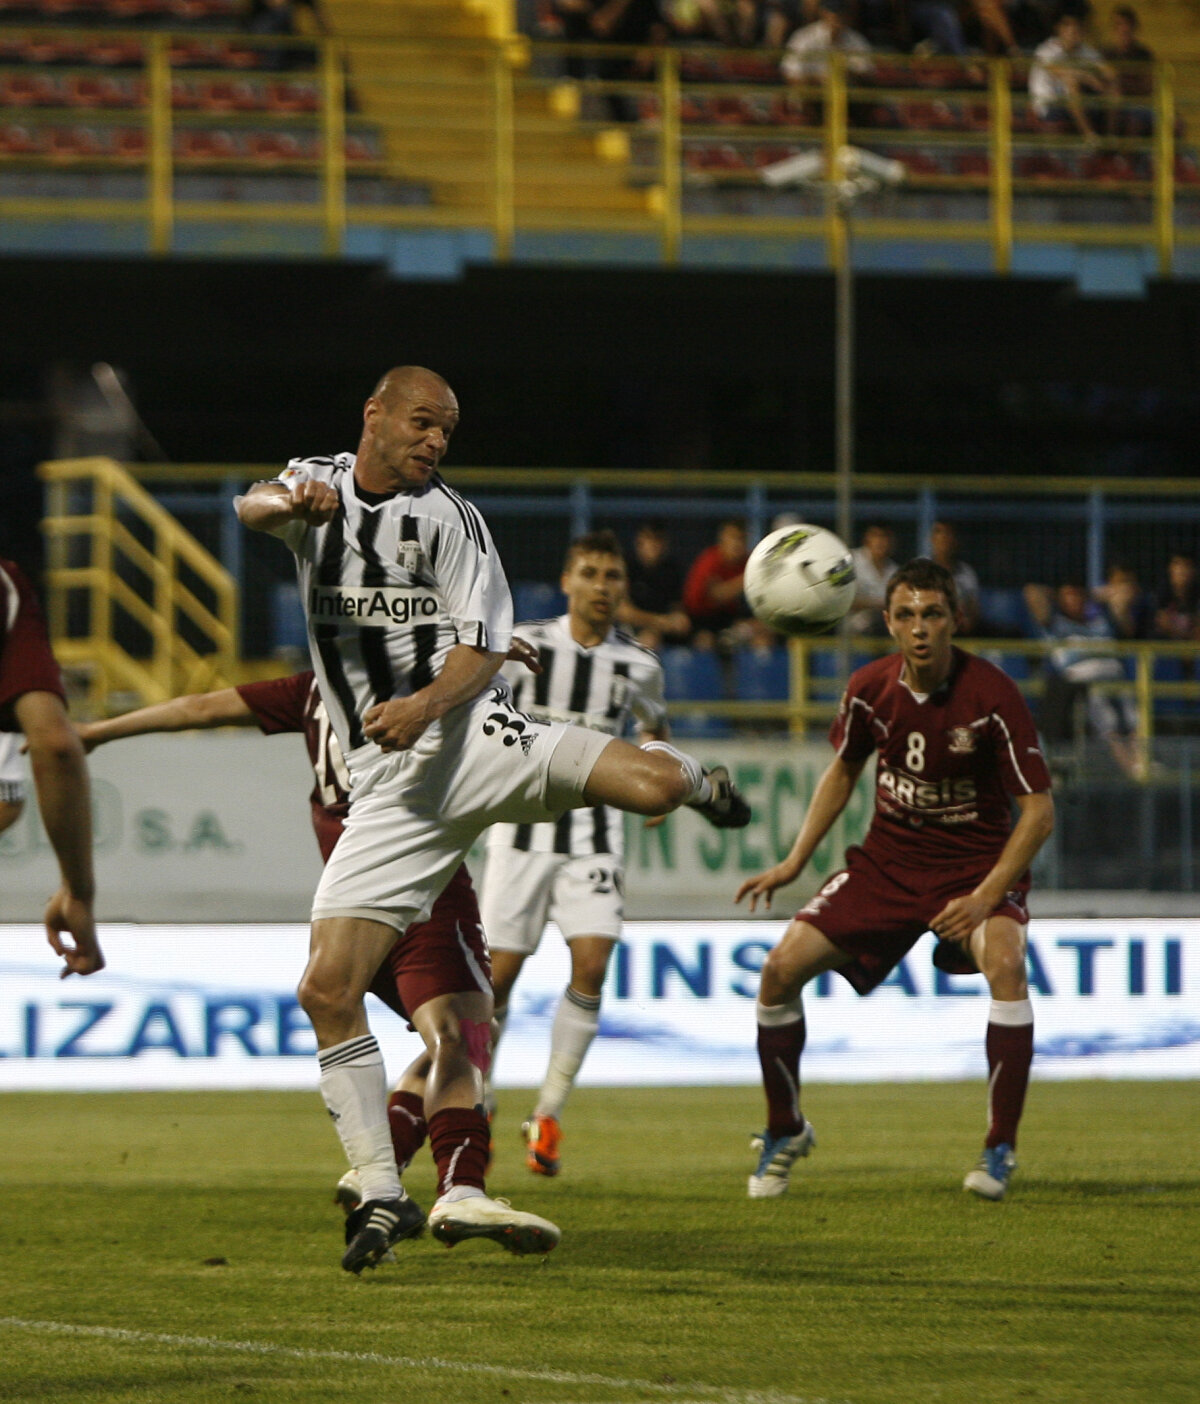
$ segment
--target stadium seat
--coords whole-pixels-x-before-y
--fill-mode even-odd
[[[664,669],[665,693],[668,700],[716,701],[724,698],[724,686],[717,654],[710,651],[693,650],[684,646],[673,646],[663,650],[661,657]]]
[[[985,587],[979,590],[979,607],[983,631],[997,630],[1005,634],[1024,634],[1028,632],[1030,622],[1021,589]]]
[[[671,700],[706,701],[719,701],[726,695],[718,657],[710,651],[695,651],[683,646],[674,646],[664,650],[661,656],[664,670],[665,694],[669,704]],[[688,715],[672,715],[670,719],[673,734],[680,737],[700,738],[729,735],[731,729],[727,721],[707,713],[695,713]]]
[[[1155,657],[1152,676],[1154,682],[1182,682],[1188,680],[1189,676],[1184,659],[1175,657]],[[1185,697],[1155,697],[1154,702],[1154,709],[1156,716],[1175,716],[1192,715],[1195,704]]]
[[[516,581],[512,585],[514,616],[516,622],[557,617],[565,611],[565,600],[558,587],[542,581]]]
[[[1005,653],[1000,655],[997,661],[1002,670],[1013,680],[1019,682],[1028,680],[1031,676],[1033,669],[1029,657],[1022,653]]]
[[[734,685],[736,698],[743,701],[786,701],[789,695],[789,660],[786,648],[776,647],[766,651],[745,648],[737,650],[734,656]]]
[[[304,612],[301,604],[298,584],[289,581],[274,584],[270,597],[270,638],[272,653],[284,650],[297,650],[307,654],[308,644]]]

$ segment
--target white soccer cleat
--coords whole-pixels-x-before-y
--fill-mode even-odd
[[[451,1247],[469,1238],[490,1238],[514,1254],[548,1253],[557,1245],[561,1237],[561,1230],[551,1222],[533,1214],[513,1209],[507,1201],[478,1195],[448,1203],[441,1201],[435,1204],[428,1217],[429,1228],[434,1237]]]
[[[780,1197],[787,1192],[790,1169],[796,1160],[807,1156],[817,1143],[812,1123],[807,1121],[801,1131],[791,1136],[771,1137],[767,1131],[752,1138],[751,1145],[761,1153],[756,1171],[748,1179],[748,1197],[753,1198]]]

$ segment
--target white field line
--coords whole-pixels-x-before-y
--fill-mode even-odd
[[[160,1345],[195,1351],[224,1352],[307,1361],[323,1361],[451,1372],[577,1386],[588,1386],[656,1394],[675,1399],[676,1404],[837,1404],[825,1398],[784,1394],[769,1390],[739,1390],[688,1382],[668,1383],[588,1373],[520,1368],[431,1357],[405,1357],[378,1353],[294,1348],[268,1343],[139,1331],[127,1329],[0,1316],[0,1329],[101,1339],[137,1345]]]

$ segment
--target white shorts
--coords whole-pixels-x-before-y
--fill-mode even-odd
[[[413,922],[427,920],[433,904],[479,833],[493,822],[546,822],[583,803],[582,792],[592,767],[610,736],[560,722],[536,721],[490,691],[468,706],[454,709],[406,752],[384,752],[373,746],[359,748],[351,755],[351,805],[343,834],[322,874],[313,902],[312,919],[351,915],[382,922],[402,932]]]
[[[587,935],[620,939],[623,912],[623,869],[618,859],[610,854],[576,856],[493,847],[488,850],[480,908],[485,934],[491,948],[529,954],[537,950],[548,919],[555,921],[567,941]]]

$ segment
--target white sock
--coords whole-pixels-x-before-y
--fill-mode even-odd
[[[764,1005],[760,1002],[756,1002],[756,1016],[757,1024],[763,1027],[778,1027],[804,1019],[804,1009],[801,995],[797,995],[794,1000],[786,1004],[771,1006]]]
[[[599,1029],[601,998],[582,995],[568,985],[558,1005],[552,1029],[551,1054],[546,1075],[540,1091],[534,1115],[559,1118],[587,1052]]]
[[[990,1004],[989,1022],[993,1024],[1018,1027],[1034,1023],[1033,1003],[1027,998],[1022,1000],[1012,1001],[1000,1001],[993,999]]]
[[[437,1204],[447,1204],[474,1197],[487,1197],[484,1190],[474,1186],[454,1186],[444,1194],[438,1197]]]
[[[689,805],[707,803],[712,797],[712,787],[699,762],[693,757],[662,741],[651,741],[643,744],[641,749],[666,753],[677,760],[693,788],[692,793],[682,803]]]
[[[320,1092],[333,1121],[351,1166],[360,1174],[364,1202],[379,1199],[387,1200],[399,1198],[401,1190],[387,1115],[387,1082],[382,1058],[376,1038],[368,1033],[319,1051]]]

